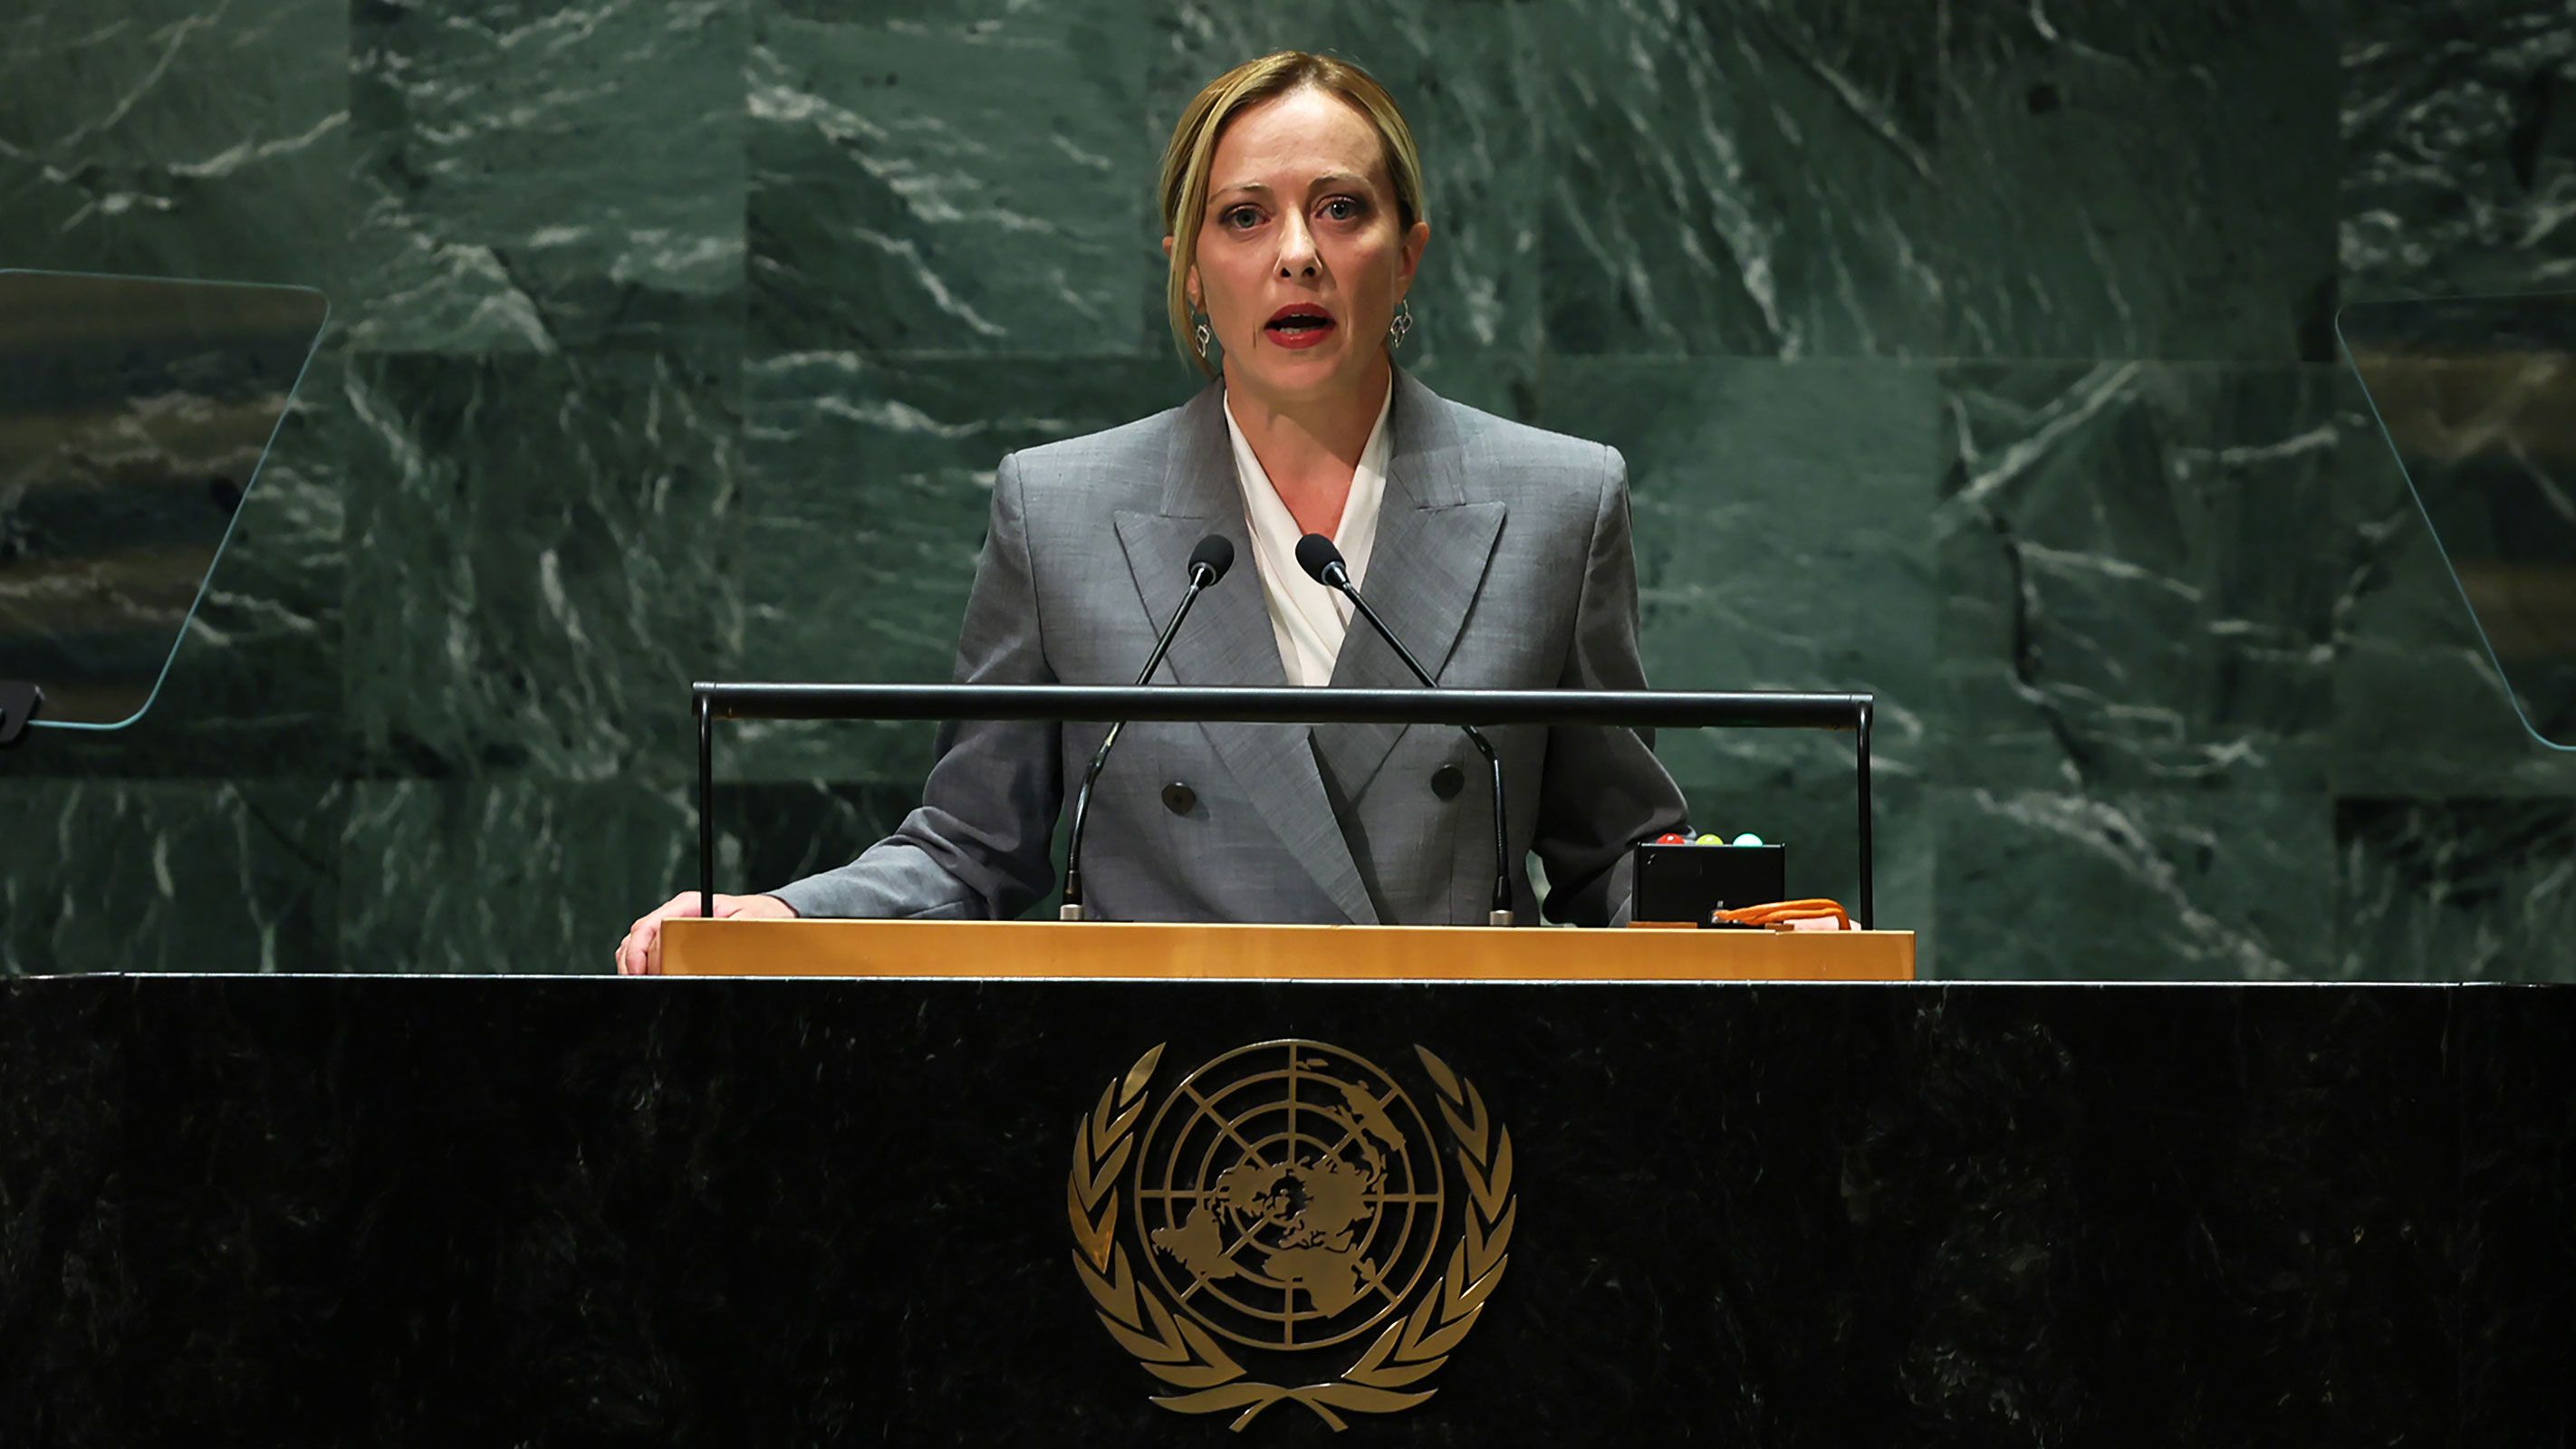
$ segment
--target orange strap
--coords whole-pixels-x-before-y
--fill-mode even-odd
[[[1715,913],[1717,919],[1737,924],[1765,926],[1777,930],[1793,929],[1788,923],[1800,920],[1817,920],[1831,918],[1837,922],[1837,929],[1852,930],[1848,914],[1840,904],[1830,899],[1815,898],[1762,904],[1731,910],[1721,910]]]

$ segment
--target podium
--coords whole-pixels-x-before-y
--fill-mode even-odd
[[[1819,945],[1689,931],[1414,931],[714,923],[678,933],[696,970],[739,948],[770,969],[903,969],[949,975],[709,979],[102,976],[0,980],[0,1191],[13,1247],[0,1266],[0,1444],[1050,1445],[1050,1449],[1456,1445],[2549,1444],[2568,1442],[2576,1144],[2576,992],[2562,988],[1562,979],[1606,951],[1717,970],[1728,952]],[[1212,1292],[1263,1307],[1190,1226],[1205,1201],[1262,1235],[1232,1256],[1327,1295],[1281,1353],[1217,1332]],[[999,972],[1078,969],[1069,952],[1163,939],[1116,964],[1214,970],[1316,939],[1343,963],[1406,961],[1404,980],[990,979]],[[1549,980],[1424,980],[1441,951],[1503,969],[1491,943],[1552,951]],[[1377,1236],[1321,1211],[1352,1185],[1325,1157],[1376,1179]],[[1298,1141],[1303,1182],[1259,1181],[1222,1123],[1269,1156]],[[1380,1271],[1334,1282],[1336,1257]]]
[[[676,920],[664,923],[663,970],[669,976],[950,977],[1426,982],[1911,981],[1916,967],[1913,932],[1344,926],[1055,922]]]

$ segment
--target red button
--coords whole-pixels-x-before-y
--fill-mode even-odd
[[[1680,833],[1666,833],[1656,838],[1652,843],[1659,844],[1681,844],[1688,843],[1689,837]]]

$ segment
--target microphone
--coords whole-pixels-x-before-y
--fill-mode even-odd
[[[1188,560],[1189,585],[1135,682],[1144,687],[1161,663],[1177,631],[1201,592],[1219,581],[1231,567],[1235,552],[1230,540],[1214,533],[1199,540]],[[1124,721],[1113,721],[1103,741],[1089,761],[1079,786],[1071,824],[1067,866],[1059,915],[1061,920],[1076,921],[1084,919],[1079,868],[1086,821],[1094,784],[1122,730]]]
[[[1295,551],[1298,563],[1316,581],[1343,594],[1427,690],[1439,688],[1434,680],[1353,585],[1343,557],[1330,538],[1312,532],[1300,539]],[[1495,827],[1495,884],[1488,925],[1507,926],[1514,924],[1508,845],[1505,819],[1503,774],[1498,755],[1486,737],[1473,725],[1459,726],[1487,762],[1491,776]]]
[[[42,710],[46,699],[42,689],[34,684],[0,679],[0,748],[14,746],[23,738],[31,723]]]

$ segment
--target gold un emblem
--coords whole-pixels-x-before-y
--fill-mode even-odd
[[[1235,1431],[1279,1401],[1301,1403],[1338,1432],[1349,1414],[1382,1414],[1415,1407],[1437,1391],[1427,1382],[1472,1328],[1503,1273],[1515,1217],[1510,1136],[1489,1118],[1479,1092],[1427,1049],[1415,1048],[1454,1148],[1461,1195],[1458,1235],[1442,1240],[1451,1195],[1441,1142],[1400,1082],[1370,1061],[1327,1043],[1292,1038],[1244,1046],[1197,1067],[1156,1100],[1150,1086],[1164,1047],[1157,1045],[1105,1089],[1078,1129],[1067,1196],[1077,1269],[1109,1334],[1167,1387],[1151,1401],[1182,1414],[1236,1412]],[[1302,1383],[1270,1383],[1244,1363],[1246,1355],[1301,1380],[1320,1354],[1354,1352],[1335,1376]]]

